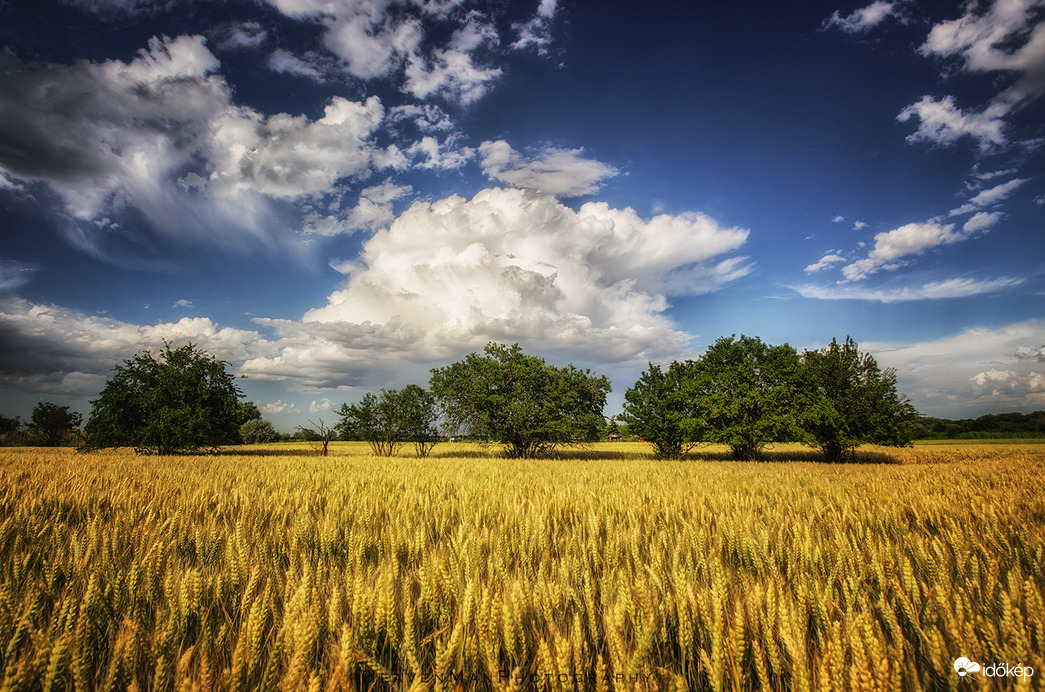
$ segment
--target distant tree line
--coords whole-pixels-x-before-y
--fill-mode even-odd
[[[985,415],[972,419],[953,420],[922,416],[914,423],[914,434],[917,439],[993,439],[1016,438],[1045,438],[1045,411],[1038,411],[1027,414],[1017,412]]]
[[[559,447],[604,439],[639,438],[652,444],[656,457],[676,459],[699,444],[728,444],[737,459],[754,459],[772,442],[802,442],[820,448],[828,461],[847,461],[861,443],[909,445],[917,415],[907,399],[896,391],[895,372],[883,369],[851,339],[800,355],[789,345],[772,345],[750,336],[719,339],[698,359],[650,367],[627,392],[621,420],[602,417],[610,384],[607,378],[569,365],[560,368],[522,351],[521,347],[493,343],[457,362],[431,371],[428,390],[417,384],[366,394],[358,403],[341,405],[336,425],[328,427],[322,420],[296,432],[296,438],[317,442],[323,454],[332,438],[367,441],[377,455],[393,456],[405,445],[412,445],[417,456],[425,457],[440,439],[468,439],[502,446],[507,457],[526,458],[551,454]],[[83,431],[84,450],[128,445],[143,453],[163,454],[208,451],[227,444],[268,442],[281,438],[253,404],[239,402],[242,394],[226,364],[190,344],[176,349],[166,342],[158,357],[146,351],[119,365],[96,400]]]

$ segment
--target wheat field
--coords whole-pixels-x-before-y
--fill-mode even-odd
[[[336,443],[325,459],[306,446],[250,447],[215,456],[138,457],[129,452],[79,454],[70,450],[0,449],[0,690],[810,690],[1040,689],[1045,665],[1045,504],[1042,491],[1045,445],[932,445],[865,453],[866,464],[828,467],[797,447],[773,450],[769,462],[730,462],[713,449],[681,462],[652,461],[647,445],[607,444],[545,460],[510,461],[476,446],[443,444],[428,459],[372,457],[364,444]],[[1006,678],[977,673],[974,688],[952,666],[958,657],[1010,666]]]

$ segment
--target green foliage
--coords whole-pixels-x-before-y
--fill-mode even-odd
[[[400,390],[382,390],[379,396],[368,392],[356,405],[343,404],[338,414],[342,419],[336,427],[342,439],[361,440],[369,443],[376,456],[393,456],[404,443],[413,443],[418,457],[426,457],[438,440],[437,419],[438,415],[434,395],[415,384],[411,384]]]
[[[93,408],[85,429],[88,449],[131,446],[139,453],[171,454],[213,449],[222,444],[235,443],[238,439],[241,411],[238,399],[242,396],[232,374],[226,372],[226,363],[211,356],[190,343],[174,350],[167,342],[157,359],[148,350],[117,366],[97,399],[92,401]]]
[[[238,422],[241,426],[249,421],[263,418],[255,402],[251,401],[243,401],[237,403],[237,418]]]
[[[843,345],[834,340],[827,348],[803,353],[803,364],[816,389],[816,395],[808,408],[804,425],[829,462],[845,461],[853,456],[856,447],[864,443],[898,446],[910,445],[917,414],[907,399],[896,391],[896,374],[892,369],[881,370],[872,355],[861,353],[852,337],[848,337]]]
[[[806,436],[800,425],[799,416],[805,405],[809,390],[803,383],[801,362],[796,351],[787,344],[776,346],[766,344],[757,337],[723,337],[710,347],[697,363],[684,389],[686,394],[699,408],[699,422],[692,427],[692,439],[729,445],[737,459],[756,459],[766,445],[773,442],[803,441]]]
[[[598,440],[605,425],[602,412],[610,385],[607,378],[582,371],[571,365],[561,368],[548,365],[542,359],[524,354],[518,344],[509,347],[490,342],[482,355],[474,352],[461,361],[433,371],[429,386],[441,405],[444,417],[451,429],[479,438],[504,444],[507,455],[518,458],[531,458],[549,452],[558,446],[576,442]]]
[[[627,424],[630,433],[653,444],[655,457],[659,459],[678,459],[696,443],[695,432],[698,417],[697,403],[688,391],[687,383],[692,377],[695,365],[691,360],[682,363],[673,362],[665,372],[660,366],[651,364],[632,388],[625,393],[625,401],[621,418]]]
[[[275,441],[278,439],[278,434],[275,430],[271,422],[258,418],[252,418],[243,423],[239,428],[240,438],[244,444],[257,444]]]
[[[56,446],[60,444],[67,434],[78,429],[82,421],[82,414],[69,411],[69,406],[59,406],[53,403],[45,402],[40,402],[33,409],[31,415],[31,423],[38,433],[44,446]]]

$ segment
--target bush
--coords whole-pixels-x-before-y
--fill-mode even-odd
[[[241,439],[244,444],[257,444],[271,442],[279,438],[271,422],[259,418],[255,418],[247,421],[240,426],[239,431]]]

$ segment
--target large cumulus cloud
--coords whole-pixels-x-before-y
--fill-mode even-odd
[[[433,203],[417,202],[367,242],[358,260],[340,268],[349,275],[343,287],[329,296],[327,304],[307,312],[301,321],[258,320],[281,333],[279,353],[246,361],[242,371],[256,378],[297,379],[328,387],[355,383],[354,372],[391,369],[399,361],[436,361],[479,348],[489,340],[517,341],[543,352],[579,357],[588,363],[642,362],[680,355],[692,336],[678,330],[666,314],[669,296],[708,293],[748,273],[747,260],[734,254],[748,238],[746,229],[725,227],[703,214],[663,215],[644,220],[631,209],[614,209],[604,203],[587,203],[575,211],[549,196],[530,191],[492,188],[467,199],[455,195]]]

